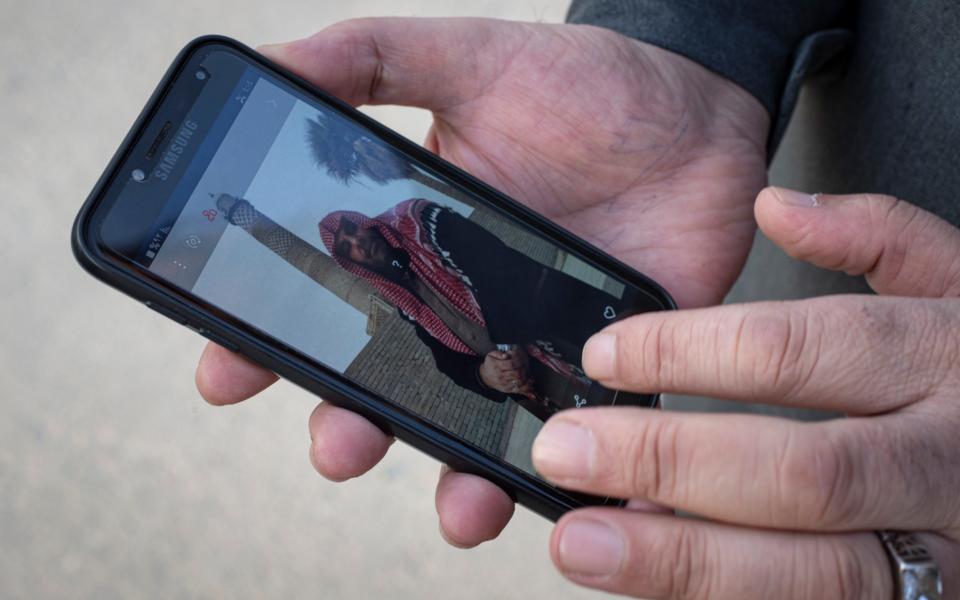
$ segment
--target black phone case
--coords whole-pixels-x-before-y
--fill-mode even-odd
[[[303,359],[269,341],[242,329],[220,316],[144,277],[122,267],[120,261],[101,248],[91,227],[91,219],[99,201],[188,57],[203,45],[212,44],[227,46],[261,68],[293,84],[379,135],[384,141],[423,162],[440,174],[475,194],[495,210],[534,227],[562,248],[573,250],[603,265],[606,270],[646,290],[661,303],[663,310],[675,309],[676,305],[668,293],[654,281],[564,230],[508,197],[285,69],[272,63],[253,50],[230,38],[210,34],[196,39],[182,49],[165,74],[77,215],[72,231],[72,249],[79,263],[95,277],[181,324],[273,371],[282,377],[340,406],[359,413],[384,431],[458,470],[486,478],[505,490],[512,499],[551,520],[556,520],[565,512],[588,504],[472,447],[425,420],[351,383],[339,374]]]

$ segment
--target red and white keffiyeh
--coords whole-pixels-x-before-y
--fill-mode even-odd
[[[336,253],[335,238],[344,218],[362,228],[376,228],[391,247],[404,250],[410,257],[409,268],[464,316],[477,324],[487,326],[480,306],[471,288],[469,277],[459,270],[446,251],[438,246],[435,239],[436,215],[445,208],[424,199],[410,199],[373,218],[354,211],[337,211],[329,214],[319,224],[320,236],[325,246],[338,265],[352,274],[369,282],[375,289],[404,314],[426,329],[429,334],[451,350],[474,356],[479,355],[458,337],[427,304],[423,302],[405,287]],[[548,342],[539,342],[522,344],[530,357],[566,378],[589,382],[581,370],[555,353]]]
[[[319,224],[320,237],[335,261],[347,271],[371,283],[375,289],[407,316],[425,328],[430,335],[454,351],[475,355],[474,351],[449,329],[433,310],[406,288],[371,270],[338,255],[335,251],[334,240],[344,218],[362,228],[375,228],[392,247],[406,251],[410,258],[409,268],[464,316],[477,324],[486,325],[481,309],[464,275],[458,272],[455,265],[437,248],[433,239],[435,213],[444,209],[424,199],[411,199],[400,203],[373,219],[355,211],[336,211],[326,216]]]

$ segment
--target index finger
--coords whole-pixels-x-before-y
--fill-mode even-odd
[[[643,314],[614,324],[587,341],[582,362],[588,375],[608,387],[633,391],[704,395],[734,400],[812,407],[858,414],[876,414],[911,404],[931,394],[943,377],[944,356],[956,355],[960,343],[951,332],[956,329],[956,316],[933,300],[850,295],[826,297],[792,302],[771,302],[721,306],[705,309]]]
[[[886,528],[911,530],[947,528],[956,511],[954,497],[938,493],[955,481],[952,466],[959,453],[949,443],[955,436],[950,426],[932,419],[922,429],[893,417],[836,419],[820,423],[807,423],[767,416],[675,413],[624,407],[598,407],[563,411],[549,420],[539,432],[531,450],[536,471],[562,487],[601,496],[640,498],[710,518],[745,525],[796,530],[831,531]],[[911,469],[908,465],[936,452],[945,458],[923,469]]]
[[[318,86],[352,104],[394,104],[420,107],[436,111],[452,107],[477,96],[502,73],[501,66],[526,39],[525,28],[518,24],[480,19],[366,18],[338,23],[308,38],[288,43],[263,46],[259,49],[263,54],[287,67]],[[489,31],[495,22],[499,36]]]

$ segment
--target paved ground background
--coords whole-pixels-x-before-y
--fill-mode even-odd
[[[440,539],[432,500],[438,463],[399,444],[367,478],[339,485],[323,481],[308,464],[306,419],[316,400],[290,385],[281,385],[251,403],[221,410],[205,406],[193,388],[192,373],[202,340],[99,284],[80,270],[69,253],[68,236],[73,216],[176,51],[193,36],[217,31],[254,44],[297,38],[348,16],[480,14],[527,20],[561,20],[566,1],[484,1],[461,3],[419,0],[331,2],[166,2],[114,1],[66,2],[0,0],[0,275],[3,279],[0,313],[0,594],[4,598],[263,598],[584,598],[600,596],[567,584],[552,568],[546,552],[549,525],[522,509],[501,539],[468,553],[450,548]],[[426,133],[428,115],[407,110],[376,109],[376,116],[417,141]]]

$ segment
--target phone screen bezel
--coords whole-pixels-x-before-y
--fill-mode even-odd
[[[173,286],[103,244],[98,232],[108,208],[103,202],[114,189],[126,163],[191,58],[198,50],[214,45],[239,55],[242,59],[372,131],[387,144],[418,161],[478,198],[505,217],[532,227],[556,245],[648,293],[666,311],[677,307],[667,292],[654,281],[552,223],[541,216],[292,73],[272,63],[253,50],[232,39],[220,36],[205,36],[192,41],[177,56],[78,214],[73,231],[73,249],[80,263],[95,276],[179,322],[248,357],[314,393],[363,414],[381,428],[461,470],[477,473],[504,487],[513,498],[554,520],[567,510],[586,505],[604,504],[604,499],[559,489],[459,438],[422,417],[370,391],[341,374],[192,295]],[[653,407],[658,396],[650,396]]]

